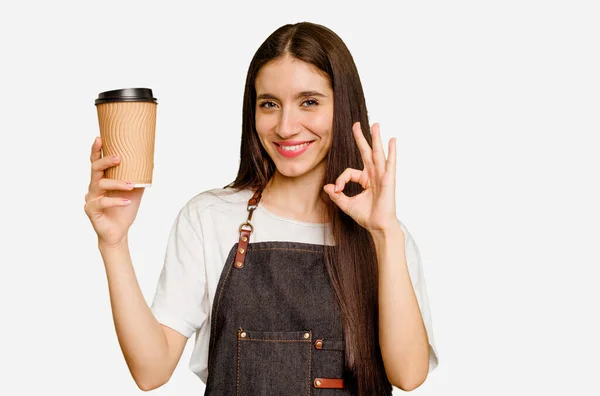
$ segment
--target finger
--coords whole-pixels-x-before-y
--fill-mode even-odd
[[[395,178],[396,172],[396,161],[397,157],[396,144],[396,139],[395,137],[391,139],[390,140],[388,144],[388,159],[387,159],[385,168],[386,172],[390,172]]]
[[[347,168],[340,174],[336,180],[334,187],[334,192],[342,192],[346,184],[351,181],[361,184],[362,188],[367,188],[367,184],[368,178],[362,176],[366,176],[366,172],[359,170],[351,168]]]
[[[84,209],[87,214],[90,215],[93,213],[97,213],[112,207],[122,207],[131,204],[131,200],[118,197],[108,197],[104,196],[94,200],[89,201],[84,205]]]
[[[372,133],[373,153],[373,159],[374,167],[378,175],[382,175],[385,170],[386,161],[380,131],[379,123],[374,123],[371,128]]]
[[[133,190],[133,182],[112,179],[102,178],[97,182],[92,184],[88,196],[88,200],[92,200],[108,191],[129,191]]]
[[[99,136],[95,138],[95,139],[91,149],[90,160],[90,162],[93,162],[101,158],[101,152],[102,142],[100,137]]]
[[[104,177],[104,170],[117,165],[120,163],[120,156],[106,156],[108,157],[103,157],[94,161],[91,166],[92,170],[91,175],[91,185],[97,182]]]
[[[107,169],[116,165],[120,161],[120,157],[118,156],[107,156],[99,159],[98,159],[92,163],[92,171],[96,172],[103,171]]]
[[[334,190],[335,184],[326,184],[323,188],[330,198],[340,209],[346,213],[348,213],[350,209],[351,203],[351,198],[347,196],[342,192],[335,192]]]
[[[360,124],[360,122],[355,122],[353,125],[353,131],[355,139],[360,151],[363,161],[365,168],[370,171],[373,171],[374,167],[372,156],[372,150],[363,134]]]

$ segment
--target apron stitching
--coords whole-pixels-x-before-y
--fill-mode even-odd
[[[254,247],[250,248],[249,246],[248,251],[253,250],[251,251],[268,250],[285,250],[298,251],[316,253],[324,253],[320,250],[311,250],[307,249],[291,248],[256,248]]]
[[[311,334],[310,341],[311,345],[309,345],[309,352],[308,371],[308,396],[310,396],[311,392],[311,372],[312,352],[312,331],[309,333]]]
[[[309,343],[312,341],[308,340],[267,340],[252,338],[248,338],[247,336],[246,340],[248,341],[265,342],[296,342]]]
[[[241,342],[239,337],[240,331],[239,329],[238,331],[238,359],[237,382],[236,395],[239,396],[240,386],[240,369],[241,351]]]

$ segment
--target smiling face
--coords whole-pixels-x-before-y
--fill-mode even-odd
[[[313,172],[325,173],[325,160],[331,146],[333,119],[333,93],[328,76],[310,64],[289,56],[285,56],[268,63],[261,68],[255,80],[256,98],[255,120],[256,128],[261,143],[275,164],[278,172],[287,177],[298,177]]]

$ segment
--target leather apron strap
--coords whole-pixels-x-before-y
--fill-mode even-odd
[[[253,227],[251,223],[251,220],[253,212],[257,207],[259,202],[262,195],[262,190],[258,188],[248,202],[247,211],[248,209],[248,217],[246,221],[240,225],[239,230],[240,234],[238,248],[235,259],[235,263],[234,266],[239,269],[244,267],[245,255],[249,241],[250,236],[253,232]]]

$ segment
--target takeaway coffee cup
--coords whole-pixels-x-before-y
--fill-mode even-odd
[[[102,141],[102,152],[103,156],[119,155],[122,159],[118,165],[105,170],[104,176],[109,179],[132,181],[135,187],[151,187],[154,165],[154,154],[157,100],[153,96],[152,90],[147,88],[128,88],[101,92],[95,102]]]

